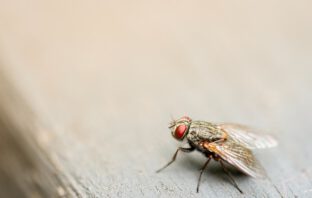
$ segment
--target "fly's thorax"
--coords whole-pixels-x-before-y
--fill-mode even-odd
[[[208,141],[213,141],[219,137],[223,134],[221,130],[214,124],[209,122],[201,121],[193,121],[190,126],[189,129],[189,131],[187,137],[188,141],[195,143],[193,144],[198,144],[199,142],[203,140]]]
[[[194,144],[198,144],[200,140],[200,137],[199,137],[197,132],[193,130],[189,130],[189,131],[187,135],[187,140],[192,143]]]

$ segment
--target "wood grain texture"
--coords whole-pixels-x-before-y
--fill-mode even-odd
[[[0,185],[1,196],[18,197],[22,194],[28,197],[252,197],[312,197],[312,155],[311,151],[312,83],[312,38],[310,2],[276,1],[250,2],[210,1],[192,2],[188,1],[174,2],[138,2],[134,4],[129,2],[67,1],[33,1],[3,1],[0,10],[0,51],[1,75],[10,80],[2,83],[1,95],[6,96],[12,92],[18,94],[1,101],[0,107],[5,109],[0,121],[10,120],[11,125],[1,125],[1,135],[9,140],[2,139],[1,144],[12,141],[13,145],[0,150],[2,156],[15,156],[10,163],[4,158],[0,158]],[[211,121],[227,121],[246,124],[271,131],[279,140],[279,146],[273,149],[257,151],[257,156],[268,173],[268,179],[256,180],[234,172],[237,183],[244,192],[243,196],[233,187],[217,164],[211,164],[203,176],[200,193],[196,193],[196,184],[199,171],[205,160],[199,153],[181,154],[173,165],[159,174],[154,172],[170,159],[178,144],[171,136],[167,126],[171,116],[178,117],[186,114],[193,118]],[[37,183],[31,176],[31,170],[37,174]],[[14,173],[14,164],[20,164]],[[19,177],[27,182],[20,182]]]

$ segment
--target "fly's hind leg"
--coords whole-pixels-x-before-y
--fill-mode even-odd
[[[233,184],[237,189],[239,192],[243,194],[243,192],[238,186],[231,174],[225,166],[223,162],[221,161],[223,160],[219,160],[220,163],[224,171],[227,175]]]
[[[185,152],[189,153],[187,152],[191,152],[195,150],[195,148],[193,147],[187,148],[179,147],[173,156],[171,161],[170,161],[163,167],[156,171],[158,173],[169,166],[171,164],[176,160],[177,155],[179,151]]]

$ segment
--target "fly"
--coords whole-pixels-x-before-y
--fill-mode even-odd
[[[240,193],[243,193],[224,164],[227,163],[235,167],[242,172],[250,176],[257,178],[261,178],[265,177],[265,171],[253,155],[252,150],[255,149],[269,148],[277,145],[277,141],[272,137],[268,135],[260,135],[255,133],[255,130],[243,125],[230,123],[222,123],[220,124],[203,121],[194,121],[188,117],[185,116],[177,120],[172,121],[169,126],[173,137],[180,141],[186,140],[189,147],[179,147],[174,154],[171,160],[163,167],[156,172],[160,172],[175,161],[178,153],[180,151],[188,153],[196,150],[204,154],[208,159],[200,170],[200,173],[197,184],[197,192],[199,192],[201,177],[209,162],[213,159],[220,163],[221,166],[233,184]]]

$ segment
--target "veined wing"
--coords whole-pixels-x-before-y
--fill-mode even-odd
[[[272,137],[268,135],[256,134],[257,130],[251,128],[243,125],[228,123],[221,123],[223,124],[218,124],[218,127],[227,132],[229,136],[233,138],[236,141],[242,144],[248,148],[251,149],[257,149],[268,148],[277,146],[277,141]]]
[[[218,155],[224,160],[237,168],[248,175],[253,176],[251,177],[262,178],[266,176],[266,175],[265,171],[260,164],[256,159],[253,154],[251,150],[245,147],[239,143],[230,138],[231,139],[229,139],[222,143],[209,143],[203,144],[205,148],[212,152],[216,153]]]

